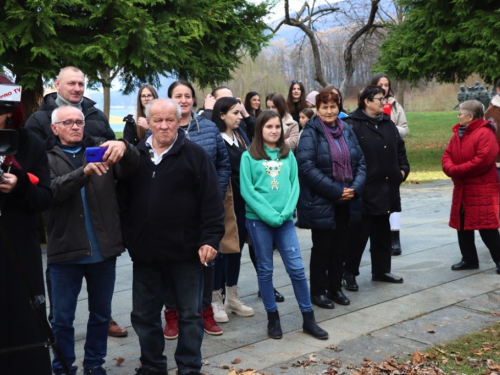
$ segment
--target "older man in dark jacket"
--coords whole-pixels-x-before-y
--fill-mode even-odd
[[[358,102],[358,108],[344,120],[352,126],[365,157],[367,168],[366,182],[362,196],[363,203],[361,224],[354,230],[354,234],[351,238],[350,251],[346,256],[344,282],[344,287],[349,290],[357,291],[358,287],[355,278],[359,273],[359,267],[363,252],[369,238],[371,246],[372,272],[372,280],[393,283],[403,283],[403,278],[391,274],[391,238],[389,218],[390,213],[401,211],[401,206],[399,189],[400,185],[407,177],[410,171],[410,167],[407,158],[404,140],[400,136],[397,128],[388,115],[383,113],[383,109],[386,102],[384,91],[380,86],[368,86],[361,92]]]
[[[114,289],[116,257],[124,251],[119,222],[119,209],[115,191],[115,179],[125,178],[137,169],[139,162],[139,154],[136,148],[125,141],[111,141],[105,142],[83,134],[85,123],[83,113],[77,108],[70,106],[56,108],[52,115],[52,130],[54,134],[46,142],[51,178],[51,188],[54,196],[48,218],[48,239],[47,255],[51,301],[51,324],[65,361],[70,366],[71,374],[76,374],[78,367],[74,365],[75,359],[73,322],[79,293],[85,277],[87,286],[89,315],[83,365],[85,374],[101,375],[106,373],[102,366],[107,352],[107,339],[109,322],[111,317],[111,301]],[[92,146],[108,147],[103,157],[103,162],[87,163],[85,159],[85,149]],[[59,357],[54,353],[53,368],[54,374],[64,374]]]
[[[145,113],[153,135],[137,144],[141,156],[140,167],[135,175],[119,184],[120,201],[122,210],[122,227],[126,246],[133,260],[133,310],[131,316],[132,324],[139,337],[142,366],[136,374],[167,374],[167,359],[163,352],[165,346],[161,322],[162,295],[165,288],[172,287],[179,313],[179,336],[175,357],[179,375],[199,374],[201,367],[201,346],[203,335],[203,322],[200,313],[203,287],[202,265],[216,257],[218,245],[224,235],[224,208],[215,167],[204,149],[187,139],[183,130],[179,130],[180,106],[172,99],[158,99],[149,103]]]

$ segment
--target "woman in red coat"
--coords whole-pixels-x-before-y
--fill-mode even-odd
[[[495,137],[496,127],[492,122],[484,120],[484,107],[479,101],[469,100],[461,104],[459,108],[459,123],[453,127],[453,135],[442,159],[443,172],[453,179],[454,187],[450,219],[449,225],[457,230],[459,246],[462,254],[462,260],[450,268],[454,270],[477,269],[479,264],[476,248],[474,242],[474,230],[478,230],[483,241],[489,250],[497,268],[496,272],[500,275],[500,236],[498,231],[499,225],[499,181],[495,161],[499,151],[499,147]]]

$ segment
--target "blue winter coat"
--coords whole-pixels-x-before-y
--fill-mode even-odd
[[[338,202],[344,190],[343,184],[333,179],[332,164],[329,145],[317,115],[307,123],[303,131],[296,151],[297,155],[300,189],[298,209],[298,226],[302,228],[327,230],[336,229],[334,204]],[[350,152],[353,180],[350,187],[355,190],[356,196],[349,202],[351,214],[351,222],[359,220],[361,216],[361,197],[366,175],[366,165],[363,153],[351,126],[343,122],[344,129],[343,134]]]

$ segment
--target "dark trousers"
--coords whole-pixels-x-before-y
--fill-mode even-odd
[[[468,263],[475,264],[479,263],[476,246],[475,247],[474,230],[463,230],[465,214],[464,210],[461,208],[460,212],[461,230],[457,230],[458,240],[459,245],[462,256],[462,260]],[[497,229],[490,229],[488,230],[479,230],[481,238],[488,249],[495,264],[497,265],[500,261],[500,235]]]
[[[364,250],[369,239],[370,239],[371,249],[372,274],[377,274],[390,273],[391,269],[391,232],[389,218],[390,214],[384,215],[369,215],[363,214],[361,222],[353,224],[350,231],[350,245],[345,257],[345,263],[344,268],[345,272],[357,276],[359,275],[359,268]]]
[[[131,314],[132,325],[138,336],[141,350],[140,360],[144,369],[152,368],[161,371],[167,371],[167,359],[163,352],[165,347],[165,341],[161,321],[161,311],[163,303],[163,291],[171,284],[179,316],[179,333],[175,355],[179,375],[184,375],[190,373],[199,373],[202,365],[201,360],[201,347],[203,336],[203,321],[200,314],[203,284],[202,265],[198,262],[169,262],[150,264],[133,262],[133,310]]]
[[[310,291],[311,295],[322,295],[329,291],[337,291],[341,290],[341,284],[343,269],[344,254],[349,238],[349,205],[345,204],[335,205],[335,213],[336,229],[332,230],[325,230],[311,229],[312,243],[310,263]]]
[[[214,272],[213,261],[210,261],[208,267],[203,267],[203,282],[202,307],[204,311],[211,305],[212,299],[212,293],[214,281]],[[177,310],[174,293],[170,284],[165,291],[164,304],[166,309],[173,308]]]

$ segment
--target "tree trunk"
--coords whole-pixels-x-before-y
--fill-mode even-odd
[[[32,114],[38,110],[43,97],[44,92],[43,81],[40,75],[35,82],[35,87],[31,89],[27,89],[23,88],[21,100],[22,102],[22,109],[25,122]],[[18,71],[12,73],[14,73],[16,77],[22,77],[22,72],[16,72]]]
[[[406,85],[406,82],[399,80],[397,80],[397,86],[396,99],[399,104],[404,108],[404,93]]]
[[[107,68],[105,68],[99,72],[101,84],[103,88],[103,100],[104,98],[103,107],[103,111],[107,118],[109,119],[110,111],[110,93],[111,83],[113,79],[111,75],[111,69]]]

